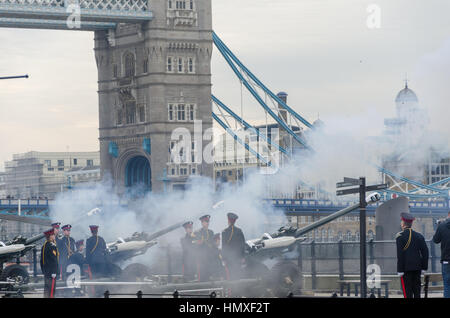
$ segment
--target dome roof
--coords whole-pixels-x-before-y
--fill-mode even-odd
[[[409,90],[407,83],[405,87],[405,88],[399,92],[397,96],[395,101],[396,103],[403,102],[418,102],[418,99],[415,93],[410,88]]]

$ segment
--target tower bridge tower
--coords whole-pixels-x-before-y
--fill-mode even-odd
[[[212,15],[211,10],[211,0],[150,0],[150,4],[154,19],[143,24],[119,24],[115,30],[103,30],[95,31],[95,54],[98,72],[100,152],[102,175],[110,175],[115,182],[118,192],[123,193],[129,187],[138,185],[145,190],[161,191],[183,188],[191,175],[200,175],[213,178],[213,164],[198,159],[195,164],[188,158],[180,163],[174,162],[171,152],[175,149],[171,134],[177,128],[186,128],[194,138],[194,122],[201,121],[202,136],[212,127],[211,100]],[[201,152],[212,140],[201,139],[201,145],[192,138],[192,151],[202,159]]]

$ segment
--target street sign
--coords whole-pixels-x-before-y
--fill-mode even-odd
[[[359,185],[359,183],[347,182],[339,182],[341,183],[337,183],[336,186],[338,188],[340,188],[352,186]]]
[[[388,188],[388,185],[386,184],[377,184],[379,185],[375,185],[366,187],[366,192],[378,190],[380,190]]]
[[[337,183],[336,186],[337,188],[341,188],[345,187],[354,186],[360,185],[360,180],[358,179],[356,179],[344,177],[344,182]]]
[[[336,191],[336,195],[338,196],[342,195],[346,195],[350,194],[359,193],[360,189],[358,188],[351,188],[353,189],[338,190]],[[380,185],[376,185],[365,187],[365,191],[368,192],[378,190],[385,189],[389,186],[386,184],[378,184]]]
[[[344,183],[354,183],[354,185],[358,185],[360,184],[360,180],[358,179],[344,177]]]
[[[350,194],[359,193],[360,189],[358,188],[354,188],[350,189],[342,190],[337,190],[336,193],[337,196],[345,195]]]

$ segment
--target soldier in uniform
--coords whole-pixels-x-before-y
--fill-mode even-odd
[[[410,213],[401,213],[401,225],[402,231],[398,233],[396,237],[397,253],[397,270],[400,277],[403,291],[405,298],[420,298],[421,278],[421,272],[427,270],[429,254],[428,249],[424,238],[420,233],[416,232],[411,229],[412,224],[415,219]]]
[[[92,236],[86,240],[86,260],[91,270],[93,276],[100,276],[104,274],[106,269],[106,243],[102,237],[98,235],[98,225],[90,225],[90,231],[91,229]]]
[[[242,265],[245,260],[245,240],[244,235],[241,229],[235,226],[235,223],[238,217],[235,213],[227,213],[228,221],[228,227],[222,233],[222,250],[223,256],[229,275],[229,279],[233,280],[240,279],[242,275]]]
[[[63,237],[59,241],[58,249],[60,254],[60,262],[61,276],[64,281],[67,276],[67,266],[73,263],[71,259],[76,250],[75,241],[70,235],[71,230],[72,226],[69,224],[62,226],[63,233]]]
[[[210,260],[214,257],[213,249],[214,241],[213,243],[214,232],[209,229],[210,215],[205,215],[199,218],[202,224],[202,228],[194,233],[197,240],[196,243],[198,246],[197,260],[198,276],[199,281],[208,281],[212,272],[212,268]]]
[[[56,290],[56,281],[58,269],[59,257],[59,253],[56,245],[55,238],[55,232],[53,228],[43,233],[46,237],[46,241],[43,245],[41,251],[41,255],[40,264],[42,272],[44,275],[44,298],[54,298]]]
[[[193,232],[193,222],[190,221],[183,224],[183,229],[184,227],[186,233],[184,237],[180,239],[183,253],[183,266],[182,270],[185,281],[190,281],[195,279],[196,267],[196,253],[195,244],[196,238]]]

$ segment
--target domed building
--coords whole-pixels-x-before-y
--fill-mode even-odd
[[[400,142],[408,147],[415,142],[419,138],[425,134],[428,127],[428,115],[425,109],[419,107],[419,100],[415,92],[408,87],[408,83],[406,82],[405,86],[397,95],[395,99],[397,117],[386,119],[384,121],[386,128],[385,134],[390,136],[394,139],[393,142]]]

